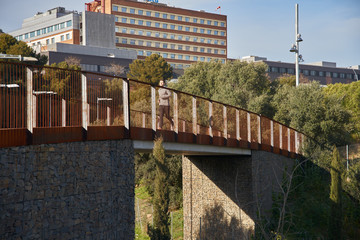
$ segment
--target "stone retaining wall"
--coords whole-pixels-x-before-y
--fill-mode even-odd
[[[79,142],[17,147],[0,149],[0,239],[134,239],[134,150],[131,140],[119,140],[115,141]]]

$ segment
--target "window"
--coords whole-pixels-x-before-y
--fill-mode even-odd
[[[340,78],[344,79],[345,78],[345,74],[344,73],[340,73]]]
[[[178,35],[178,40],[182,40],[183,36],[182,35]]]
[[[200,61],[205,61],[205,57],[200,57]]]
[[[200,19],[200,24],[204,24],[205,20],[204,22],[204,19]]]
[[[182,21],[182,16],[178,16],[178,21]]]
[[[115,22],[119,22],[119,17],[115,17]]]
[[[196,61],[198,61],[198,57],[197,56],[193,56],[193,60]]]
[[[218,35],[218,31],[216,30],[214,30],[214,35]]]
[[[280,68],[280,73],[286,73],[286,68]]]
[[[29,35],[27,32],[25,35],[25,39],[28,39]]]
[[[163,48],[168,48],[168,44],[167,43],[163,43]]]
[[[221,62],[224,64],[225,63],[225,59],[221,59]]]
[[[61,41],[64,41],[65,40],[65,36],[63,35],[61,35]]]
[[[115,27],[115,32],[119,32],[119,27]]]
[[[170,19],[175,20],[175,15],[170,15]]]
[[[221,41],[221,45],[225,45],[225,41]]]
[[[197,52],[198,51],[198,47],[193,47],[193,51]]]
[[[131,45],[135,45],[135,40],[131,39],[130,42]]]
[[[164,19],[167,19],[167,14],[164,13],[162,16]]]
[[[225,54],[225,50],[221,50],[220,52],[221,54]]]
[[[170,39],[175,39],[175,35],[173,34],[171,34],[170,37]]]
[[[160,37],[160,33],[158,32],[156,32],[155,35],[155,37]]]
[[[143,10],[138,10],[138,15],[143,15]]]
[[[209,58],[208,56],[207,61],[210,62],[211,60],[210,56]]]
[[[195,42],[197,42],[197,37],[194,37],[193,40]]]
[[[151,51],[147,51],[146,54],[148,56],[149,56],[153,53]]]
[[[115,39],[116,44],[117,43],[119,43],[119,38],[117,36]]]
[[[214,40],[214,44],[218,44],[218,40]]]
[[[190,51],[190,46],[186,46],[185,49],[186,51]]]
[[[160,28],[160,23],[156,22],[155,25],[155,27]]]
[[[71,27],[72,25],[72,20],[70,20],[66,22],[66,27]]]
[[[151,41],[147,41],[146,43],[147,47],[151,47],[152,44]]]
[[[167,38],[167,34],[165,33],[163,33],[163,38]]]
[[[126,38],[122,38],[122,44],[127,44],[127,39]]]
[[[170,44],[170,48],[173,49],[175,49],[175,44]]]
[[[170,29],[174,30],[175,29],[175,25],[170,25]]]
[[[160,43],[159,42],[155,42],[155,46],[156,48],[160,48]]]
[[[221,27],[225,27],[225,22],[221,22]]]
[[[348,74],[345,76],[349,79],[353,79],[352,75],[354,74]]]
[[[112,10],[114,11],[118,11],[118,6],[112,6]]]
[[[336,78],[340,77],[339,76],[339,74],[337,73],[333,73],[333,77]]]
[[[207,39],[207,43],[210,44],[212,43],[212,40],[211,39]]]
[[[159,12],[155,12],[155,17],[160,17],[160,13]]]
[[[189,32],[190,31],[190,27],[185,27],[185,31]]]
[[[207,51],[207,53],[212,53],[212,49],[210,48],[208,48]]]
[[[163,23],[162,27],[165,29],[167,29],[167,24]]]
[[[51,43],[55,43],[55,38],[51,38]]]
[[[55,24],[57,25],[54,25],[55,31],[59,29],[59,24]]]
[[[151,11],[146,11],[146,16],[151,16]]]
[[[326,77],[331,77],[331,72],[326,72]]]
[[[204,38],[200,38],[200,42],[203,43],[204,43],[205,39]]]
[[[303,74],[305,75],[309,75],[309,70],[303,70]]]
[[[190,37],[188,36],[186,36],[185,39],[186,41],[190,41]]]
[[[178,59],[183,59],[183,55],[178,55]]]
[[[36,34],[38,37],[41,33],[41,31],[39,30],[38,31],[37,29]]]
[[[175,54],[171,54],[170,57],[171,59],[175,59]]]
[[[291,68],[288,68],[287,71],[288,74],[294,74],[295,72],[295,70]]]
[[[143,20],[138,20],[138,25],[143,25]]]
[[[46,41],[46,45],[49,45],[50,41],[48,38]]]
[[[311,70],[310,73],[311,76],[316,76],[316,71],[315,70]]]
[[[218,54],[218,49],[214,49],[214,54]]]
[[[186,55],[185,58],[185,60],[190,60],[190,56],[188,55]]]
[[[64,23],[60,23],[60,27],[61,29],[65,28],[65,21]]]
[[[199,30],[197,28],[193,28],[193,32],[195,33]]]
[[[127,12],[127,8],[126,7],[122,7],[121,10],[122,12],[126,13]]]
[[[202,35],[205,31],[205,29],[200,29],[200,33],[202,33]]]
[[[68,34],[70,33],[66,34],[66,39],[69,40],[70,38],[70,34]]]
[[[130,7],[130,12],[131,14],[135,14],[135,9],[131,8]]]
[[[182,45],[178,45],[178,50],[182,50],[183,48],[183,46]]]
[[[178,30],[182,30],[183,27],[179,25],[178,28]]]
[[[218,21],[214,21],[214,26],[218,26]]]
[[[168,54],[167,53],[163,53],[162,56],[164,58],[168,58]]]
[[[127,18],[122,18],[122,23],[127,23]]]
[[[205,52],[205,48],[200,48],[200,52],[203,52],[201,53]]]
[[[138,44],[139,46],[143,46],[144,42],[143,40],[138,40]]]
[[[151,27],[151,21],[146,21],[146,25],[149,27]]]
[[[138,53],[138,55],[143,56],[144,55],[144,51],[143,50],[139,50]]]
[[[46,28],[43,28],[42,30],[42,34],[46,34]],[[22,39],[22,36],[18,36],[21,37]]]
[[[127,33],[127,29],[126,28],[122,28],[122,33]]]
[[[320,77],[324,77],[324,72],[323,71],[319,71],[319,75]]]
[[[211,20],[207,20],[207,25],[211,25],[212,21]]]
[[[135,34],[135,30],[133,29],[131,29],[130,32],[130,34]]]
[[[190,21],[190,18],[189,17],[185,17],[185,21],[188,22]]]
[[[196,23],[198,22],[198,19],[197,18],[193,18],[193,22]]]
[[[221,36],[225,36],[225,32],[223,31],[221,31]]]
[[[135,19],[130,19],[130,24],[135,24]]]

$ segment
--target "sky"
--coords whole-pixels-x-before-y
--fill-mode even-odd
[[[158,2],[185,9],[200,10],[227,15],[228,35],[228,58],[239,58],[250,55],[264,57],[272,61],[295,62],[295,53],[288,52],[295,41],[295,4],[299,3],[299,30],[303,40],[299,48],[304,60],[303,64],[322,61],[336,62],[338,67],[348,67],[354,65],[360,65],[360,0],[239,0],[160,0]],[[84,11],[85,5],[89,0],[0,0],[2,4],[0,11],[0,27],[5,33],[21,28],[22,20],[32,16],[39,12],[43,12],[49,9],[60,6],[64,7],[68,10]],[[221,6],[220,10],[216,11],[217,6]]]

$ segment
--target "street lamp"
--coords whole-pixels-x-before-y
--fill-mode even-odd
[[[97,115],[96,120],[100,119],[99,118],[99,102],[102,101],[111,101],[114,99],[110,98],[101,98],[97,97]]]
[[[33,94],[36,95],[44,94],[49,95],[49,127],[51,127],[51,97],[52,95],[56,95],[57,93],[58,92],[48,91],[33,91]]]
[[[290,52],[294,52],[295,54],[295,64],[296,82],[296,86],[300,85],[299,84],[299,61],[302,62],[304,61],[301,54],[300,56],[299,53],[299,43],[303,41],[302,37],[301,39],[301,34],[299,34],[298,17],[298,4],[296,4],[295,7],[295,44],[293,44],[290,50]]]
[[[359,81],[358,76],[356,72],[352,66],[348,67],[353,70],[355,77],[356,81],[358,81],[358,79]]]

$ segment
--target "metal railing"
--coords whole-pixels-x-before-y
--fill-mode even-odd
[[[104,74],[97,74],[83,71],[28,65],[20,63],[0,62],[0,141],[0,146],[22,145],[24,141],[17,144],[15,139],[5,137],[5,130],[17,129],[24,129],[31,134],[39,136],[46,131],[50,131],[52,140],[33,141],[29,144],[43,143],[47,141],[52,142],[62,130],[71,127],[77,131],[85,129],[91,137],[91,131],[100,127],[112,127],[124,132],[122,137],[149,139],[140,134],[132,134],[146,129],[152,140],[158,132],[159,112],[157,87],[147,83]],[[276,121],[249,111],[208,99],[178,91],[167,89],[171,92],[170,105],[170,118],[174,121],[173,127],[165,117],[161,132],[175,135],[174,141],[187,141],[200,144],[211,144],[267,150],[279,153],[283,152],[297,154],[301,153],[301,148],[305,135]],[[66,141],[67,137],[62,136],[62,141]],[[75,139],[85,139],[84,136]],[[57,129],[55,132],[49,129]]]

